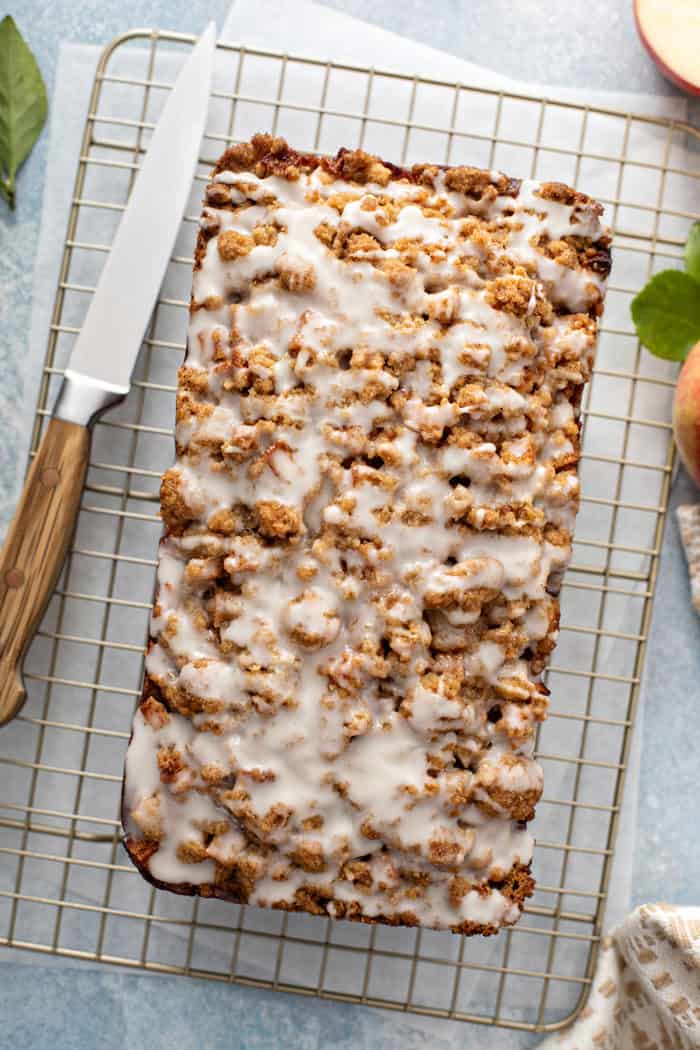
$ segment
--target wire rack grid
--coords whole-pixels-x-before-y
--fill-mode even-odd
[[[97,423],[76,534],[58,587],[24,666],[29,698],[23,712],[0,733],[0,945],[163,972],[190,974],[457,1019],[538,1031],[564,1025],[584,1004],[597,958],[672,469],[669,416],[674,370],[642,353],[629,323],[628,301],[655,268],[681,265],[685,229],[696,216],[698,170],[691,170],[687,148],[691,127],[618,112],[220,44],[208,128],[190,205],[140,356],[128,401]],[[173,401],[188,304],[194,233],[206,171],[225,146],[263,128],[284,134],[298,147],[323,151],[360,144],[397,161],[461,162],[572,182],[601,199],[614,232],[616,259],[594,377],[586,398],[581,508],[574,559],[562,593],[562,635],[550,672],[551,712],[537,743],[547,787],[535,823],[537,892],[517,927],[491,939],[459,938],[443,932],[374,928],[179,897],[155,890],[140,879],[122,851],[118,816],[122,762],[140,681],[158,538],[157,481],[172,457]],[[116,39],[103,53],[93,86],[61,267],[32,442],[34,452],[154,123],[193,39],[144,29]]]

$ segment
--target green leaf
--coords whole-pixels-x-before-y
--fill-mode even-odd
[[[48,105],[45,85],[34,56],[19,32],[12,17],[7,15],[0,24],[0,191],[13,209],[15,201],[15,177],[19,168],[30,152],[46,121]]]
[[[685,246],[685,260],[686,270],[695,280],[700,282],[700,221],[696,221],[691,228]]]
[[[684,271],[666,270],[655,275],[632,301],[631,314],[641,342],[655,355],[670,360],[683,360],[695,343],[700,340],[700,284]]]

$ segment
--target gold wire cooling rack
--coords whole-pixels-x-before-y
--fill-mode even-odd
[[[0,732],[0,944],[61,956],[228,981],[532,1031],[560,1027],[582,1007],[590,985],[600,938],[672,469],[669,411],[674,371],[641,351],[629,322],[629,299],[657,267],[680,265],[685,231],[697,214],[698,170],[691,170],[687,142],[699,133],[684,125],[602,109],[220,44],[207,136],[187,216],[142,351],[128,401],[97,424],[76,535],[46,617],[25,663],[29,698],[22,714]],[[490,939],[463,939],[444,932],[373,928],[165,894],[142,882],[122,851],[118,818],[122,763],[140,678],[155,563],[158,478],[172,457],[173,399],[189,294],[193,237],[206,170],[228,143],[267,129],[284,134],[299,148],[325,150],[361,144],[397,161],[461,162],[572,182],[604,202],[615,237],[615,264],[594,378],[586,400],[581,510],[574,559],[562,595],[562,635],[548,678],[553,704],[537,744],[547,787],[535,821],[537,893],[517,927]],[[193,38],[140,29],[112,41],[100,59],[89,105],[32,441],[35,451],[71,344],[79,328],[152,128]]]

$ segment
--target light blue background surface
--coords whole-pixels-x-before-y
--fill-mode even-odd
[[[67,962],[54,966],[3,964],[0,950],[0,1045],[44,1050],[137,1047],[209,1050],[266,1047],[305,1048],[416,1048],[428,1041],[414,1021],[369,1010],[199,981],[78,968]],[[330,0],[329,5],[515,76],[541,82],[672,93],[643,53],[634,29],[631,0],[481,0]],[[670,514],[663,552],[653,628],[646,666],[648,689],[644,729],[633,903],[656,899],[697,904],[700,897],[700,843],[696,834],[698,709],[700,702],[700,621],[689,608],[685,570],[674,518]],[[21,362],[26,346],[30,309],[31,261],[36,250],[46,158],[45,136],[20,174],[16,215],[0,204],[0,421],[0,531],[12,512],[7,495],[15,479],[17,431],[27,425],[31,410],[23,401]],[[59,42],[67,40],[104,44],[119,32],[145,24],[189,32],[198,31],[209,17],[223,23],[230,0],[50,0],[21,0],[8,6],[36,54],[51,94]],[[431,1047],[524,1047],[536,1044],[536,1037],[447,1023],[429,1040]],[[681,473],[673,487],[673,505],[698,497],[689,480]]]

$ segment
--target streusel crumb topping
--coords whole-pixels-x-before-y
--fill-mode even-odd
[[[565,185],[518,180],[468,167],[401,169],[357,149],[326,159],[297,153],[281,139],[259,136],[224,153],[207,188],[197,247],[187,357],[179,379],[175,463],[162,479],[161,502],[164,524],[145,688],[127,757],[124,806],[128,849],[146,875],[171,888],[315,914],[488,933],[515,921],[532,889],[530,820],[542,789],[542,772],[532,757],[535,729],[547,712],[547,691],[540,679],[559,632],[558,589],[569,558],[578,500],[579,406],[591,369],[609,262],[609,242],[597,203]]]

